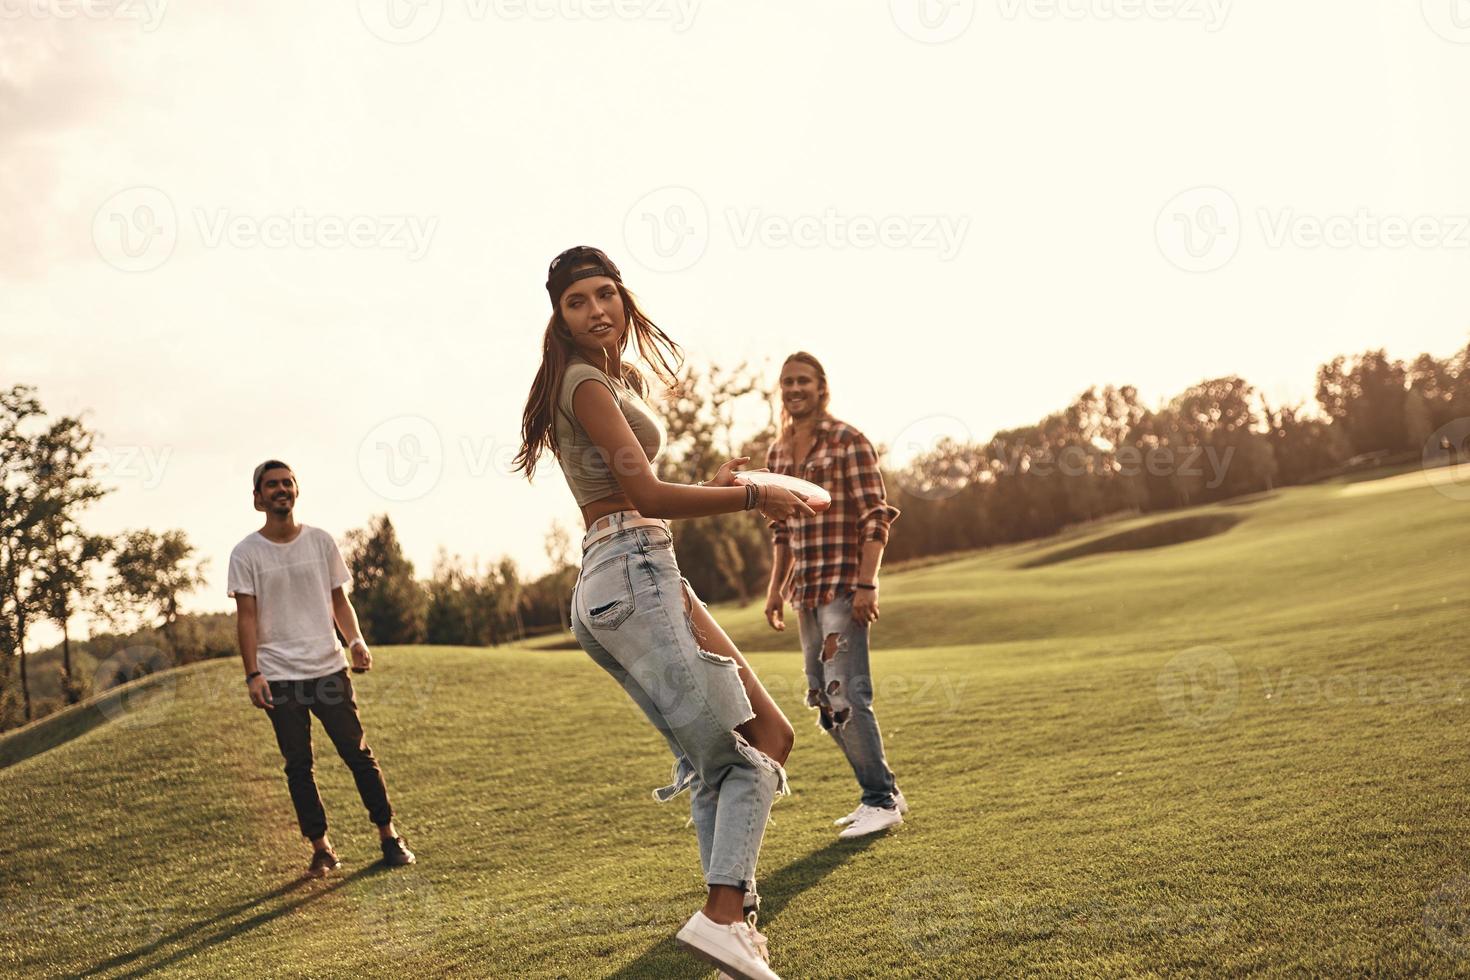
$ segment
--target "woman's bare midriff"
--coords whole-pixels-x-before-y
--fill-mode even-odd
[[[637,510],[625,493],[619,493],[590,502],[581,509],[584,520],[584,530],[595,521],[609,514],[625,510]]]

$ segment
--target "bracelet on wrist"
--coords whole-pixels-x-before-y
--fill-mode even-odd
[[[251,680],[257,677],[261,676],[261,672],[257,670],[247,674],[245,679],[247,683]]]
[[[875,590],[879,587],[875,584],[862,584],[860,583],[855,586],[857,589],[868,590]]]

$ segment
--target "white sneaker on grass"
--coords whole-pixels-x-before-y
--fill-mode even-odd
[[[863,805],[859,807],[858,815],[838,836],[843,839],[848,839],[868,835],[901,824],[904,820],[897,807],[889,809]]]
[[[766,939],[747,921],[721,925],[710,920],[701,910],[694,913],[676,935],[676,941],[694,954],[714,964],[735,980],[781,980],[767,965],[768,947]]]
[[[753,911],[747,911],[746,920],[752,931],[757,950],[763,962],[769,964],[768,939],[756,929],[755,919],[757,914]],[[730,974],[722,970],[718,975],[717,980],[736,980]]]
[[[857,819],[864,806],[860,805],[857,809],[833,822],[835,826],[846,826]],[[901,791],[896,790],[894,794],[895,804],[900,815],[908,813],[909,807]]]

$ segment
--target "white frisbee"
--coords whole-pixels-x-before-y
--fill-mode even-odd
[[[781,487],[800,497],[816,512],[820,513],[827,510],[831,505],[831,495],[826,489],[817,484],[793,476],[765,471],[735,472],[732,477],[738,482]]]

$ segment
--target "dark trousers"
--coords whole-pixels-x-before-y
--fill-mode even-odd
[[[266,712],[271,721],[283,757],[288,786],[302,834],[311,840],[321,837],[327,832],[327,819],[315,781],[310,718],[314,713],[354,777],[357,789],[373,823],[381,827],[391,822],[393,815],[383,775],[365,738],[347,669],[315,679],[269,682],[274,707]]]

